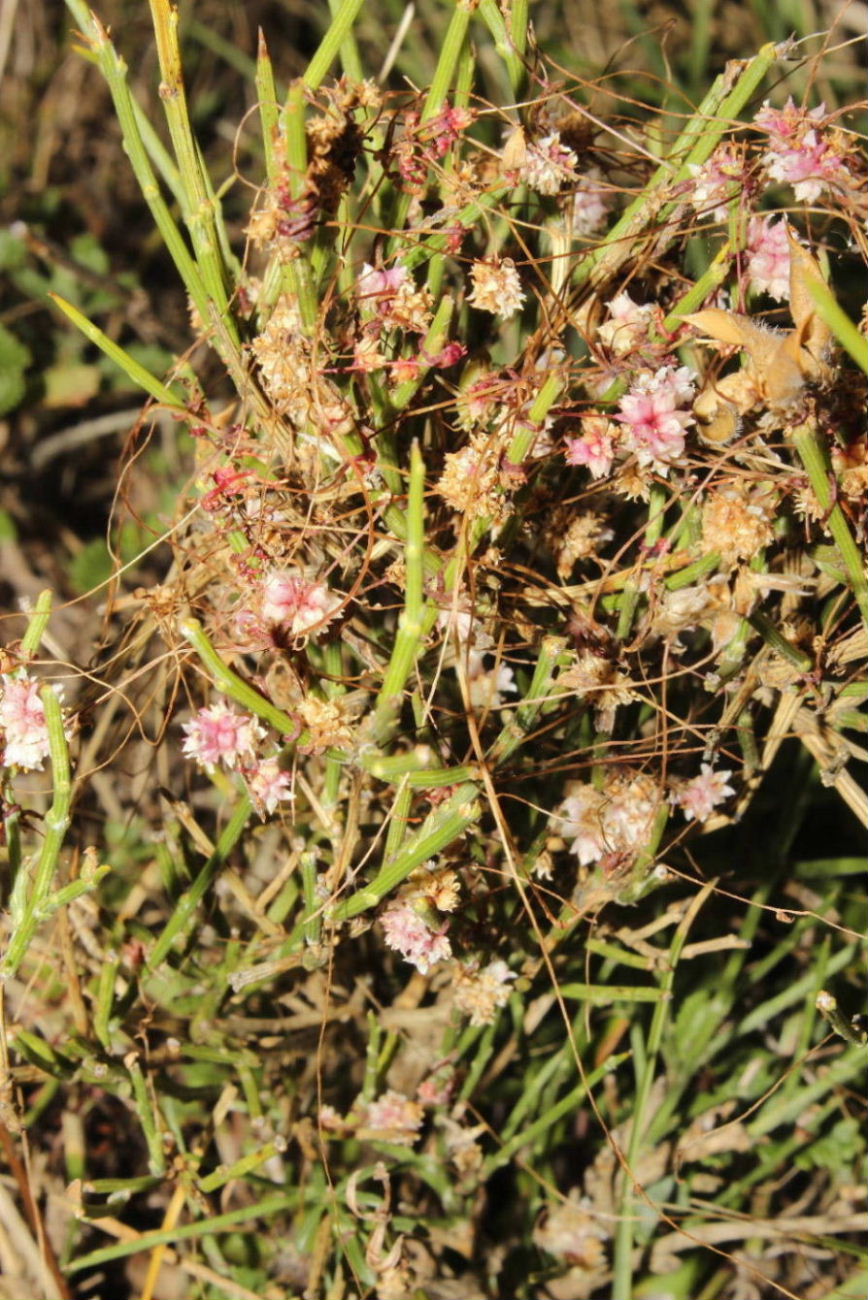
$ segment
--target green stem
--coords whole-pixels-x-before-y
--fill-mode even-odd
[[[209,320],[209,299],[202,276],[162,195],[150,160],[154,152],[163,162],[161,172],[180,205],[184,202],[183,190],[178,172],[149,123],[132,97],[127,81],[127,66],[114,48],[105,29],[81,0],[66,0],[67,5],[89,41],[96,61],[108,86],[121,130],[125,150],[142,193],[163,241],[202,320]]]
[[[411,448],[410,479],[407,510],[407,538],[405,548],[406,589],[404,610],[401,615],[393,650],[375,706],[375,734],[380,741],[392,731],[397,722],[403,689],[414,667],[424,631],[423,617],[425,612],[424,590],[424,463],[418,442],[414,441]]]
[[[186,99],[178,34],[179,12],[169,5],[169,0],[149,0],[151,9],[162,81],[160,91],[185,197],[184,215],[209,301],[217,313],[214,317],[209,309],[205,316],[206,323],[220,322],[234,349],[240,348],[237,331],[229,310],[227,287],[227,271],[221,250],[221,233],[217,227],[222,218],[206,176],[200,152],[193,135]]]
[[[341,50],[362,7],[364,0],[340,0],[332,6],[332,21],[308,67],[302,78],[305,86],[312,91],[319,88]]]
[[[60,852],[70,822],[71,786],[69,755],[60,704],[54,691],[47,683],[40,690],[48,733],[54,799],[44,821],[44,835],[40,854],[31,882],[24,877],[15,881],[10,905],[12,930],[8,948],[0,964],[0,974],[6,978],[15,974],[43,917],[43,909],[50,900],[52,882],[57,868]]]
[[[331,919],[338,924],[376,906],[404,880],[418,866],[441,852],[479,818],[481,810],[478,800],[478,786],[467,784],[461,786],[445,803],[431,813],[419,831],[407,840],[397,857],[383,866],[372,882],[335,908]]]
[[[221,867],[242,835],[253,810],[249,796],[245,794],[240,797],[231,817],[220,836],[215,849],[186,893],[180,898],[170,919],[149,955],[148,964],[151,970],[156,970],[166,958],[176,939],[191,922],[199,905],[213,884]]]
[[[52,603],[52,594],[50,590],[44,590],[38,595],[35,607],[29,617],[26,631],[21,642],[21,659],[28,660],[33,658],[38,652],[50,618]]]
[[[520,98],[526,78],[522,55],[526,46],[528,27],[528,0],[513,0],[510,16],[510,27],[508,31],[501,9],[496,0],[480,0],[479,11],[488,28],[494,42],[496,52],[505,66],[513,98]]]
[[[845,515],[835,500],[832,486],[834,479],[828,452],[815,425],[810,420],[793,431],[793,443],[807,473],[813,490],[820,506],[826,515],[826,525],[838,548],[858,604],[864,622],[868,625],[868,587],[863,556],[852,535]]]
[[[158,380],[122,348],[110,339],[77,308],[57,293],[51,291],[48,296],[82,333],[127,374],[131,381],[168,409],[186,417],[186,409],[171,390]]]
[[[510,719],[494,742],[488,756],[489,765],[495,766],[504,762],[522,744],[538,717],[550,693],[554,676],[560,659],[567,647],[567,639],[550,636],[543,639],[530,685],[522,703],[515,711],[514,717]]]
[[[277,149],[279,129],[279,112],[273,67],[263,34],[260,30],[255,78],[267,179],[271,187],[278,181],[280,166]]]
[[[454,6],[450,22],[440,47],[440,55],[425,103],[421,115],[421,122],[424,123],[437,115],[445,103],[456,69],[459,65],[462,51],[467,35],[472,7],[468,0],[453,0]]]
[[[612,1294],[620,1300],[631,1300],[633,1279],[632,1256],[637,1202],[633,1181],[648,1121],[647,1111],[665,1026],[669,1015],[675,972],[687,935],[698,912],[712,891],[714,882],[709,882],[693,900],[677,928],[669,950],[667,966],[660,982],[661,1000],[655,1005],[636,1092],[629,1143],[626,1155],[626,1168],[622,1170],[623,1187],[614,1248]]]
[[[665,162],[660,165],[648,183],[628,207],[602,243],[582,257],[573,275],[573,284],[578,287],[589,280],[596,286],[603,284],[628,262],[634,262],[638,254],[637,239],[653,224],[659,231],[676,207],[678,198],[666,199],[667,190],[674,189],[693,176],[693,168],[707,161],[720,139],[751,98],[778,57],[776,45],[766,44],[746,66],[730,91],[731,74],[728,70],[717,78],[702,103],[687,123]],[[656,244],[656,256],[660,255],[663,245]]]
[[[204,665],[210,672],[217,687],[226,695],[275,728],[280,734],[303,741],[304,733],[299,734],[298,727],[288,715],[280,710],[229,668],[222,659],[197,620],[187,619],[180,624],[180,633],[191,645]]]
[[[144,1134],[148,1150],[150,1171],[152,1175],[162,1175],[166,1169],[165,1149],[151,1094],[136,1053],[132,1051],[124,1058],[124,1064],[128,1072],[136,1103],[136,1112]]]

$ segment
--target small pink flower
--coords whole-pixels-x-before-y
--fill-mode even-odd
[[[424,1106],[431,1106],[444,1105],[450,1100],[455,1084],[454,1074],[450,1072],[439,1072],[421,1081],[417,1087],[416,1098],[419,1103]]]
[[[788,301],[790,296],[790,253],[785,220],[774,222],[769,218],[755,216],[750,219],[748,227],[747,248],[747,270],[751,288],[757,292],[763,292],[778,301]]]
[[[431,929],[408,901],[396,901],[388,906],[380,917],[388,946],[397,951],[425,975],[433,964],[449,958],[452,954],[451,946],[445,934],[438,934]]]
[[[232,770],[242,766],[245,758],[253,755],[257,741],[264,735],[263,727],[249,714],[239,714],[221,703],[200,710],[193,719],[182,726],[185,736],[182,748],[186,755],[195,759],[206,771],[213,772],[221,761],[228,769]]]
[[[280,802],[294,800],[291,773],[281,768],[277,756],[272,756],[261,761],[255,766],[245,770],[244,777],[253,802],[261,815],[273,814]]]
[[[821,104],[811,111],[796,106],[791,96],[782,110],[774,109],[766,100],[755,116],[754,123],[770,135],[784,140],[794,138],[800,134],[808,120],[819,121],[825,116],[825,105]]]
[[[621,421],[628,447],[635,452],[640,464],[649,464],[665,475],[670,464],[683,454],[686,428],[695,422],[691,409],[679,409],[692,402],[694,389],[691,373],[687,367],[664,366],[656,372],[646,371],[641,373],[629,392],[619,403]]]
[[[582,431],[579,437],[566,440],[566,460],[568,464],[578,466],[587,466],[593,478],[598,479],[606,476],[610,473],[613,461],[616,427],[603,416],[589,416],[582,419],[581,424]]]
[[[262,606],[262,614],[266,621],[274,625],[282,625],[287,627],[291,635],[298,636],[315,629],[320,633],[336,614],[341,604],[340,598],[330,591],[324,582],[310,582],[301,575],[286,571],[276,571],[269,576],[264,587]]]
[[[435,356],[425,358],[432,367],[447,368],[453,366],[467,354],[468,349],[464,344],[454,341],[449,343]]]
[[[736,793],[734,788],[726,782],[733,773],[728,770],[715,772],[709,764],[703,762],[699,775],[681,785],[670,798],[672,803],[681,807],[687,819],[705,822],[711,815],[714,808]]]
[[[5,746],[2,762],[7,767],[15,766],[25,770],[35,770],[41,768],[49,753],[49,740],[43,703],[38,693],[40,682],[23,674],[17,677],[8,677],[3,680],[0,701],[0,728],[5,734]]]

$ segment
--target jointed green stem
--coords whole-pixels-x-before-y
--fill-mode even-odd
[[[424,551],[424,463],[418,442],[414,442],[411,449],[410,479],[407,510],[407,539],[405,549],[406,589],[404,610],[401,615],[392,655],[375,706],[376,734],[379,740],[388,735],[396,724],[403,689],[413,669],[424,632],[423,617],[425,612],[423,555]]]
[[[478,787],[468,783],[462,786],[443,804],[431,813],[419,831],[407,840],[396,857],[385,864],[370,883],[334,909],[331,920],[340,923],[376,906],[406,879],[410,872],[430,858],[434,857],[450,844],[480,816],[481,809],[477,799]]]

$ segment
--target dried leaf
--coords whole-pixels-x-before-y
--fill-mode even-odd
[[[810,290],[810,284],[826,285],[818,263],[810,251],[799,242],[788,223],[787,234],[790,250],[790,309],[797,331],[801,334],[804,347],[810,356],[814,372],[810,377],[816,377],[817,365],[829,349],[832,341],[831,331],[817,313],[815,303]]]

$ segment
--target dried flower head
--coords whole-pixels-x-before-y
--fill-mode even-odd
[[[394,1089],[390,1089],[375,1100],[364,1105],[360,1115],[360,1123],[363,1127],[380,1135],[386,1140],[402,1145],[412,1146],[424,1121],[424,1110],[420,1104]]]
[[[453,982],[454,1004],[457,1010],[470,1017],[470,1025],[477,1026],[493,1023],[498,1011],[507,1004],[512,992],[511,981],[517,978],[504,961],[496,959],[483,968],[474,963],[459,964],[456,969]]]
[[[598,327],[597,334],[600,343],[617,357],[626,356],[648,342],[651,330],[655,323],[657,312],[653,304],[636,304],[627,292],[623,291],[607,303],[609,319]]]
[[[576,178],[575,170],[578,160],[576,154],[562,143],[559,132],[553,130],[538,140],[527,143],[523,162],[519,170],[520,178],[541,195],[557,195],[563,187],[574,182]]]
[[[738,483],[710,492],[703,503],[702,512],[703,547],[706,553],[719,552],[723,563],[731,565],[739,559],[750,559],[772,542],[777,500],[774,493],[764,488],[753,488]]]
[[[323,356],[315,356],[310,342],[303,331],[297,301],[290,295],[285,295],[278,300],[266,325],[248,347],[257,364],[263,386],[276,410],[299,429],[309,432],[308,426],[315,427],[322,434],[346,432],[354,426],[353,413],[346,400],[324,373]]]
[[[581,865],[591,865],[610,853],[633,856],[649,844],[654,821],[662,802],[659,789],[652,777],[642,774],[615,772],[606,777],[604,790],[599,790],[586,783],[574,782],[569,785],[567,796],[554,820],[564,837],[573,840],[569,850],[577,856]]]
[[[564,669],[558,677],[558,688],[574,691],[579,698],[588,698],[595,708],[597,724],[600,729],[610,731],[614,725],[615,713],[619,707],[640,698],[632,687],[629,676],[618,668],[617,664],[590,649],[582,649],[577,652],[575,662]]]
[[[340,748],[351,746],[353,739],[353,733],[346,707],[339,698],[332,700],[324,700],[312,695],[307,695],[296,703],[295,709],[309,735],[305,745],[307,751],[313,753],[321,753],[332,747]]]
[[[471,278],[473,282],[473,291],[466,301],[477,309],[487,311],[504,319],[508,319],[522,308],[525,298],[514,262],[509,258],[492,257],[472,263]]]
[[[491,436],[483,434],[472,436],[467,444],[457,452],[447,454],[444,459],[444,468],[435,489],[453,510],[471,520],[481,517],[487,517],[495,526],[502,523],[510,512],[510,501],[501,488],[499,443]]]
[[[605,516],[594,511],[575,512],[568,509],[556,514],[546,532],[546,536],[556,558],[558,577],[568,579],[578,561],[590,558],[597,558],[604,547],[613,537],[612,529],[604,522]]]

